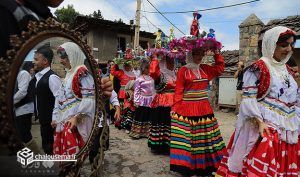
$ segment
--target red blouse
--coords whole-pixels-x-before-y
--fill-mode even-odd
[[[201,116],[209,114],[213,114],[213,110],[210,105],[207,94],[209,81],[216,77],[222,73],[224,69],[224,61],[223,57],[219,54],[214,56],[215,62],[215,66],[212,66],[204,64],[200,64],[200,71],[201,79],[197,79],[195,74],[191,70],[184,66],[179,69],[177,76],[176,86],[175,90],[174,103],[171,110],[183,116]]]
[[[176,81],[171,79],[167,79],[167,81],[165,85],[165,87],[161,92],[157,93],[153,101],[152,102],[151,107],[156,107],[160,106],[165,107],[170,107],[173,105],[175,84]],[[153,59],[150,64],[150,75],[155,81],[159,80],[161,75],[161,71],[159,65],[159,60],[157,59]],[[167,78],[169,77],[167,76],[166,76]]]
[[[87,68],[83,67],[82,67],[78,68],[78,69],[75,74],[72,81],[72,89],[74,93],[78,98],[82,98],[82,96],[80,88],[80,79],[82,75],[86,75],[88,71]]]
[[[154,80],[158,80],[160,76],[159,60],[156,58],[154,60],[153,58],[150,64],[150,75]]]
[[[122,70],[116,70],[116,65],[113,65],[111,68],[111,74],[115,77],[117,77],[120,81],[121,88],[118,94],[119,98],[124,99],[125,97],[125,91],[124,89],[127,83],[131,80],[135,80],[135,77],[133,77],[126,75],[124,71]]]

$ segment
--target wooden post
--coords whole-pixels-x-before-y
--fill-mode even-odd
[[[139,45],[139,41],[140,25],[140,20],[141,4],[141,0],[137,0],[137,7],[135,20],[136,20],[135,28],[135,32],[134,45],[133,47],[135,47],[132,49],[136,50]]]

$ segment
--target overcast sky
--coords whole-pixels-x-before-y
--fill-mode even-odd
[[[250,14],[255,13],[265,24],[270,20],[278,18],[285,18],[292,15],[300,15],[300,0],[261,0],[249,4],[221,9],[199,12],[203,15],[200,20],[200,29],[207,31],[210,27],[215,30],[216,37],[223,45],[225,50],[239,49],[239,24],[247,18]],[[128,24],[130,19],[134,19],[136,10],[136,0],[82,0],[65,0],[58,8],[71,4],[74,6],[75,10],[85,15],[90,14],[94,11],[100,10],[104,19],[110,20],[121,19]],[[191,11],[235,4],[249,1],[251,0],[171,0],[149,0],[155,7],[161,11]],[[149,4],[147,0],[142,0],[141,29],[149,32],[153,32],[160,28],[168,35],[171,24],[159,14],[147,13],[142,11],[155,11],[155,9]],[[193,18],[192,13],[177,14],[166,14],[166,17],[182,31],[186,34],[189,34],[190,26]],[[181,37],[182,35],[176,28],[174,31],[176,37]],[[148,22],[144,16],[146,16],[152,23]],[[53,13],[56,9],[51,9]]]

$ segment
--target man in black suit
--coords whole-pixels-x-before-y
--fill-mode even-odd
[[[36,72],[35,77],[36,81],[35,88],[35,115],[39,120],[40,124],[40,128],[42,139],[42,145],[43,149],[46,154],[53,154],[54,130],[51,126],[52,119],[52,115],[55,104],[55,98],[58,93],[58,91],[62,84],[61,80],[58,75],[55,74],[50,68],[53,57],[53,52],[51,48],[47,46],[40,46],[36,51],[34,57],[34,69]]]

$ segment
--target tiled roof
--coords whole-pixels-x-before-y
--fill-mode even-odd
[[[225,68],[223,73],[221,74],[224,75],[234,75],[234,74],[237,69],[237,64],[239,61],[239,50],[226,50],[228,51],[224,51],[221,53],[224,58],[225,64]],[[213,56],[209,56],[204,58],[203,63],[210,64],[214,64],[214,61]]]
[[[223,73],[221,74],[224,75],[234,75],[234,74],[237,69],[237,64],[239,61],[239,50],[229,50],[231,51],[226,51],[222,54],[224,58],[225,64],[225,68]]]
[[[288,16],[287,18],[281,19],[277,19],[269,21],[263,28],[261,32],[262,35],[265,31],[266,31],[276,26],[284,26],[289,28],[293,30],[297,33],[298,36],[300,36],[300,15],[296,15],[294,16]]]
[[[115,31],[119,33],[125,34],[134,35],[134,28],[130,25],[124,23],[116,22],[108,20],[101,19],[85,16],[77,16],[75,20],[75,28],[78,28],[81,33],[85,34],[90,30],[94,28],[100,27],[103,29],[109,30],[111,31]],[[140,36],[143,37],[155,39],[155,37],[152,33],[144,31],[140,31]]]

